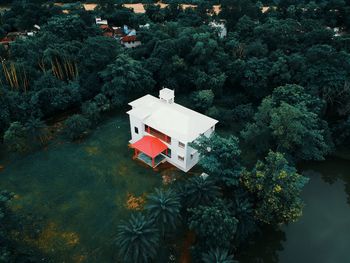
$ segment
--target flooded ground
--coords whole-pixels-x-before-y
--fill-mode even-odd
[[[323,162],[312,162],[302,166],[303,173],[311,179],[304,189],[302,196],[305,203],[305,207],[303,211],[303,215],[298,221],[287,226],[283,227],[281,231],[267,230],[260,236],[256,238],[256,243],[251,246],[242,257],[240,263],[309,263],[313,262],[322,263],[341,263],[350,262],[350,256],[349,252],[350,244],[350,161],[345,159],[335,158],[331,158]]]
[[[0,166],[5,166],[0,172],[0,188],[12,191],[17,194],[12,208],[20,212],[30,213],[40,218],[41,231],[36,237],[18,234],[19,238],[49,254],[54,262],[117,262],[116,247],[114,240],[117,224],[129,215],[130,211],[141,209],[146,194],[162,184],[162,176],[180,172],[168,167],[163,167],[155,171],[132,159],[132,151],[127,147],[129,138],[129,125],[127,116],[123,114],[106,121],[81,143],[70,143],[58,138],[47,149],[20,157],[0,159]],[[245,253],[239,257],[241,263],[305,263],[335,263],[350,262],[349,252],[350,242],[350,161],[338,158],[319,163],[310,163],[300,168],[311,179],[303,192],[303,198],[306,204],[303,215],[298,222],[286,226],[280,231],[266,230],[262,235],[257,237],[253,246],[245,248]]]

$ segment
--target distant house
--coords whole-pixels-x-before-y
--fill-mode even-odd
[[[103,36],[109,37],[113,37],[114,35],[114,30],[110,27],[109,26],[104,24],[100,24],[99,26],[100,28],[103,32]]]
[[[227,36],[227,30],[225,21],[221,20],[219,21],[213,21],[209,23],[209,26],[216,30],[217,33],[220,38],[223,38]]]
[[[104,36],[114,38],[120,41],[121,45],[122,45],[127,48],[134,48],[141,45],[141,41],[138,40],[136,34],[136,30],[128,27],[127,25],[122,26],[124,27],[119,27],[109,26],[107,20],[103,20],[100,18],[96,18],[96,23],[102,31]]]
[[[103,20],[99,17],[94,19],[96,20],[95,21],[97,25],[108,25],[108,21],[107,20]]]
[[[202,135],[209,137],[214,131],[218,121],[209,117],[182,106],[174,102],[174,91],[164,87],[159,94],[159,98],[150,95],[146,95],[129,103],[132,109],[127,112],[130,118],[131,138],[130,143],[135,152],[134,158],[138,158],[152,167],[155,167],[163,162],[168,162],[185,172],[189,171],[199,160],[199,153],[188,144],[192,142]]]
[[[141,41],[138,40],[136,35],[126,35],[128,36],[121,37],[121,39],[120,40],[122,45],[127,48],[134,48],[141,45]]]

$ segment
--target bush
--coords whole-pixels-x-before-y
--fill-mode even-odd
[[[97,124],[100,119],[100,109],[95,102],[89,102],[91,101],[84,103],[82,106],[82,112],[85,117],[87,117],[92,124]]]
[[[27,137],[27,133],[25,127],[19,122],[13,122],[5,133],[3,138],[5,143],[10,151],[17,152],[23,152],[27,148],[26,141]]]
[[[68,118],[65,122],[65,135],[71,140],[75,140],[82,137],[87,131],[90,125],[90,121],[87,118],[80,114],[76,114]]]

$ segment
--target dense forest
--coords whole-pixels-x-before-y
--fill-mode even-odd
[[[0,37],[4,37],[10,32],[31,30],[34,25],[40,25],[40,30],[35,35],[12,42],[8,48],[0,46],[1,65],[0,70],[0,135],[2,139],[0,146],[12,152],[22,153],[48,143],[52,132],[50,126],[58,116],[66,116],[62,133],[72,140],[80,139],[95,127],[107,112],[127,108],[127,102],[147,93],[156,94],[161,87],[173,88],[178,95],[183,97],[191,108],[218,119],[220,125],[232,134],[227,137],[215,136],[192,143],[202,156],[201,167],[208,177],[191,177],[174,183],[149,195],[145,211],[133,214],[129,220],[121,224],[116,235],[116,248],[123,263],[153,262],[161,242],[173,243],[180,232],[196,236],[191,250],[192,262],[235,262],[233,254],[241,254],[251,237],[267,226],[276,228],[294,221],[301,215],[303,206],[300,194],[307,181],[295,168],[299,162],[324,159],[338,150],[349,146],[350,136],[350,0],[298,1],[269,1],[264,3],[269,9],[262,13],[263,4],[252,0],[184,1],[197,4],[196,8],[181,9],[178,2],[166,1],[170,4],[162,10],[158,5],[147,4],[145,14],[135,14],[132,10],[108,0],[103,0],[94,11],[85,11],[81,5],[75,5],[67,15],[56,4],[37,1],[15,1],[1,14]],[[7,234],[19,219],[9,220],[13,216],[7,207],[13,195],[2,191],[0,202],[0,262],[20,262],[24,254],[32,254],[9,240]],[[124,49],[116,39],[105,37],[95,22],[95,17],[107,18],[109,23],[118,26],[128,25],[136,29],[142,45],[134,49]],[[229,34],[222,39],[209,22],[224,19]],[[221,11],[217,16],[213,11],[212,4],[221,4]],[[147,23],[150,27],[139,27]]]

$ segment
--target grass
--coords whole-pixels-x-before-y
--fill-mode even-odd
[[[90,136],[80,143],[72,143],[59,139],[54,140],[47,149],[39,151],[20,157],[6,157],[0,165],[5,165],[0,171],[0,181],[1,187],[16,193],[16,198],[13,203],[13,209],[24,214],[34,214],[41,218],[40,225],[40,233],[34,237],[26,236],[22,233],[17,233],[17,238],[29,243],[47,253],[54,262],[116,262],[116,246],[114,242],[114,237],[118,223],[127,217],[132,210],[139,210],[140,206],[130,205],[130,196],[139,201],[156,187],[162,185],[162,177],[179,172],[170,167],[154,170],[138,161],[132,159],[133,152],[128,147],[128,141],[130,136],[129,123],[126,115],[119,115],[107,121],[95,130]]]

